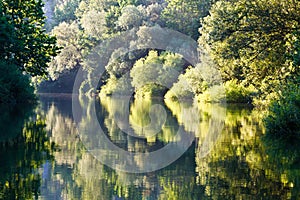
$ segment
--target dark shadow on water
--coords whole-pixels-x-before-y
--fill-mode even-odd
[[[275,136],[270,134],[265,134],[261,139],[265,149],[266,153],[268,156],[267,162],[271,169],[278,174],[283,174],[283,180],[289,184],[293,187],[292,194],[291,196],[300,199],[300,141],[298,137],[292,138],[293,137],[285,138],[279,138]]]
[[[41,182],[41,177],[38,171],[39,167],[48,160],[52,160],[51,152],[54,150],[54,144],[50,142],[49,138],[47,135],[45,120],[36,114],[35,114],[33,105],[18,105],[13,107],[5,106],[0,107],[1,114],[0,121],[0,131],[1,129],[0,139],[0,199],[37,199],[39,194],[39,189]]]
[[[0,142],[7,141],[7,140],[16,138],[17,136],[21,134],[25,120],[28,119],[29,116],[33,114],[33,110],[35,106],[36,105],[28,104],[27,104],[5,105],[1,104],[0,107]]]

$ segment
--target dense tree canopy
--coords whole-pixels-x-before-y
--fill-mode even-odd
[[[194,39],[197,39],[199,35],[198,28],[201,26],[200,21],[203,17],[207,16],[211,5],[214,1],[215,0],[167,0],[167,6],[163,11],[162,17],[165,20],[166,26],[170,28],[181,32],[186,34],[190,36]]]
[[[59,49],[56,45],[56,38],[46,33],[44,27],[44,22],[45,18],[43,10],[43,0],[28,0],[24,1],[8,0],[4,0],[0,2],[0,25],[1,29],[0,36],[0,41],[1,45],[0,50],[0,86],[1,84],[0,99],[0,103],[9,103],[24,102],[33,100],[33,89],[30,85],[30,76],[45,76],[47,73],[48,64],[54,56],[58,53]]]
[[[0,103],[14,103],[26,101],[31,102],[34,100],[34,97],[32,96],[34,89],[31,85],[30,87],[30,81],[28,76],[24,76],[21,71],[20,71],[16,65],[3,61],[0,60],[0,70],[1,74],[0,79]]]
[[[51,58],[57,54],[58,49],[55,45],[56,39],[46,34],[43,28],[45,19],[43,11],[43,4],[42,0],[33,0],[21,1],[5,0],[0,3],[1,25],[3,29],[8,31],[4,37],[6,41],[1,48],[1,59],[12,62],[18,66],[22,70],[34,76],[37,75],[45,75],[46,73],[47,63],[50,62]]]
[[[300,50],[296,43],[299,39],[300,19],[300,5],[298,1],[291,0],[277,1],[255,1],[235,0],[233,1],[220,1],[215,4],[210,12],[210,16],[204,19],[201,31],[200,43],[210,50],[211,55],[218,64],[225,80],[236,79],[247,84],[253,84],[262,91],[267,92],[272,90],[276,84],[298,73],[299,75],[299,65],[293,63],[291,56]]]
[[[279,95],[275,94],[281,89],[277,86],[293,83],[298,85],[299,75],[299,48],[299,20],[299,2],[294,0],[275,1],[257,0],[252,1],[240,0],[216,0],[202,1],[188,0],[184,1],[172,0],[163,1],[157,0],[153,1],[143,0],[134,1],[130,0],[117,1],[113,0],[87,0],[81,1],[74,0],[57,2],[56,14],[60,8],[71,6],[70,10],[64,14],[59,23],[52,31],[58,38],[59,42],[65,49],[51,62],[49,70],[55,79],[75,66],[79,66],[85,63],[85,56],[97,45],[116,36],[125,31],[136,30],[138,37],[147,38],[152,34],[142,32],[142,27],[164,27],[181,32],[199,41],[199,50],[202,54],[200,66],[192,66],[185,70],[179,70],[182,74],[175,80],[171,79],[173,85],[167,97],[174,97],[171,91],[184,98],[197,98],[198,101],[212,99],[211,94],[224,90],[228,102],[241,102],[246,103],[269,102]],[[102,94],[110,94],[115,90],[122,88],[129,91],[148,78],[163,79],[167,78],[160,76],[165,70],[162,63],[160,68],[156,70],[150,66],[143,64],[148,58],[152,49],[142,49],[134,52],[130,52],[117,58],[106,58],[111,61],[105,67],[106,71],[101,79],[98,90],[102,90]],[[83,91],[90,91],[89,78],[80,88],[87,88]],[[85,66],[84,69],[90,74],[93,70],[93,66]],[[121,79],[128,71],[132,76]],[[117,87],[118,82],[122,82],[124,87]],[[160,55],[164,51],[157,49]],[[187,82],[191,87],[185,87]],[[224,95],[218,96],[224,100]],[[60,10],[66,12],[65,8]],[[70,15],[69,11],[75,14]]]

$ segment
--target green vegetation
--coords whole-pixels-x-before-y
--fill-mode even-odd
[[[269,108],[269,113],[265,120],[266,128],[267,132],[266,136],[282,142],[286,143],[287,147],[289,145],[294,146],[299,144],[300,140],[300,122],[299,124],[300,116],[300,90],[299,85],[295,85],[291,84],[290,86],[283,91],[280,95],[278,100],[272,102]]]
[[[61,91],[72,91],[69,82],[73,83],[77,71],[81,66],[87,75],[80,88],[82,93],[89,94],[99,93],[101,97],[113,95],[128,95],[134,93],[135,97],[150,98],[157,96],[170,100],[192,99],[196,102],[223,102],[252,104],[258,108],[270,108],[265,120],[267,134],[284,135],[288,138],[292,135],[297,135],[298,126],[289,124],[299,124],[297,98],[300,73],[300,5],[298,1],[292,0],[275,1],[259,0],[248,1],[244,0],[193,0],[189,1],[183,0],[152,1],[148,0],[46,0],[47,21],[42,10],[43,4],[41,0],[14,1],[5,0],[0,3],[0,19],[2,31],[0,37],[0,55],[1,75],[0,102],[15,102],[31,100],[32,89],[29,85],[30,76],[48,76],[49,81],[40,83],[40,91],[50,91],[50,88],[61,87]],[[160,49],[139,49],[132,52],[126,52],[126,48],[113,51],[102,52],[107,62],[102,77],[92,77],[97,64],[91,62],[89,55],[95,47],[129,30],[140,39],[148,39],[150,33],[144,31],[146,27],[159,27],[172,29],[183,33],[197,41],[201,63],[195,66],[183,59],[183,55]],[[97,88],[91,88],[94,82],[98,83]],[[44,27],[53,35],[46,34]],[[181,41],[173,41],[180,46]],[[62,48],[60,52],[56,44]],[[283,87],[286,91],[281,93]],[[127,53],[119,55],[123,51]],[[108,52],[113,55],[104,54]]]
[[[1,105],[0,128],[0,199],[28,199],[39,198],[42,182],[53,181],[52,186],[61,186],[61,196],[72,199],[158,199],[195,199],[195,196],[205,199],[255,199],[296,199],[300,197],[299,173],[300,153],[300,4],[298,0],[96,0],[1,0],[0,8],[0,104],[12,103],[17,105],[12,108]],[[72,92],[74,79],[80,66],[86,74],[80,88],[80,93],[92,96],[99,95],[101,99],[95,104],[82,94],[78,107],[81,112],[80,128],[86,129],[100,126],[91,118],[91,112],[97,109],[98,121],[109,139],[123,149],[132,152],[150,152],[170,143],[177,143],[176,133],[179,128],[195,134],[196,139],[188,151],[174,164],[157,172],[134,175],[113,170],[99,163],[85,148],[90,143],[103,142],[100,134],[95,136],[95,140],[81,143],[87,136],[79,137],[68,109],[73,105],[69,102],[62,104],[49,102],[42,106],[48,109],[45,113],[38,108],[35,116],[27,110],[22,110],[20,102],[34,102],[34,84],[38,85],[40,92]],[[179,53],[157,48],[143,48],[128,52],[125,39],[118,37],[129,31],[139,40],[146,41],[158,35],[156,31],[161,27],[180,32],[197,41],[200,62],[194,66]],[[94,62],[90,55],[99,44],[106,46],[116,35],[125,48],[96,52],[104,55],[103,60]],[[131,161],[137,167],[150,166],[155,163],[143,163],[143,159],[137,156]],[[99,77],[92,77],[99,63],[107,63]],[[135,138],[123,132],[122,128],[129,129],[142,138]],[[41,167],[52,176],[50,180],[41,176]],[[186,46],[185,41],[170,41],[176,47]],[[216,103],[225,102],[232,103],[225,107]],[[133,95],[130,99],[115,97]],[[55,143],[59,144],[59,151],[55,151]],[[247,106],[254,106],[258,110],[252,110]],[[92,88],[94,82],[98,83],[97,88]],[[146,31],[151,26],[154,32]],[[56,163],[51,162],[54,154]],[[43,8],[46,4],[46,18]],[[119,155],[112,155],[117,161]],[[159,38],[162,43],[167,38]],[[156,135],[153,128],[158,130]]]
[[[25,102],[23,101],[31,102],[35,100],[34,96],[33,95],[34,88],[30,85],[30,81],[28,76],[23,75],[16,65],[5,62],[0,60],[0,70],[2,75],[0,77],[0,103],[8,103]]]
[[[250,2],[246,0],[209,0],[205,1],[193,0],[141,1],[125,0],[121,1],[109,0],[76,0],[66,1],[48,0],[52,6],[52,33],[57,36],[58,42],[64,49],[52,61],[48,70],[52,81],[61,82],[60,77],[69,72],[82,66],[87,73],[87,79],[81,87],[83,93],[89,94],[99,91],[101,97],[115,94],[126,95],[134,93],[136,97],[150,98],[154,96],[158,96],[173,100],[188,99],[193,99],[199,102],[220,102],[252,104],[258,108],[268,108],[271,102],[277,101],[281,88],[293,84],[297,85],[300,74],[300,23],[300,7],[299,2],[292,0],[277,1],[255,0]],[[91,88],[92,83],[97,80],[91,78],[96,64],[89,65],[86,57],[95,46],[124,32],[130,30],[140,38],[148,38],[150,34],[142,30],[146,27],[155,27],[167,28],[181,32],[198,41],[201,61],[197,66],[191,66],[177,54],[159,49],[142,49],[116,56],[115,52],[107,56],[108,62],[97,88]],[[285,109],[286,105],[282,105],[278,110]],[[171,73],[174,69],[178,74]]]
[[[167,27],[177,31],[181,32],[190,36],[194,39],[197,40],[199,36],[198,30],[201,26],[200,21],[201,19],[209,14],[209,10],[211,6],[216,0],[167,0],[167,5],[162,13],[162,18]]]
[[[8,29],[8,33],[1,39],[7,41],[1,47],[1,60],[9,61],[17,65],[20,69],[22,71],[34,76],[38,75],[42,76],[46,74],[47,64],[51,59],[51,57],[57,54],[58,49],[55,45],[56,39],[46,34],[43,28],[45,17],[42,8],[43,8],[43,4],[41,0],[14,1],[10,0],[5,0],[0,3],[1,17],[1,24],[6,29]]]
[[[147,97],[156,96],[164,96],[165,91],[168,89],[177,78],[179,72],[183,71],[184,63],[180,55],[167,52],[165,52],[160,55],[155,51],[149,51],[149,52],[146,58],[142,58],[136,61],[131,70],[130,75],[132,79],[132,84],[135,89],[136,93],[141,95],[136,96],[149,96]]]
[[[55,37],[49,36],[43,28],[45,17],[43,11],[43,5],[42,0],[33,0],[19,1],[5,0],[0,2],[0,23],[1,29],[0,40],[1,44],[0,51],[1,76],[0,81],[1,86],[0,99],[0,103],[17,102],[23,101],[21,102],[31,101],[33,98],[33,91],[29,83],[27,76],[42,76],[46,75],[47,64],[49,63],[52,57],[56,55],[59,49],[55,45],[56,41]]]
[[[300,27],[299,20],[300,15],[299,10],[299,3],[293,0],[275,1],[248,1],[244,0],[224,1],[221,0],[214,4],[210,11],[210,15],[203,20],[199,43],[207,49],[220,70],[224,81],[234,80],[239,84],[246,86],[253,85],[258,91],[258,98],[266,99],[269,94],[276,92],[277,86],[287,84],[287,79],[299,76],[299,63],[294,62],[296,54],[298,57],[299,47],[298,43],[299,37],[298,31]]]

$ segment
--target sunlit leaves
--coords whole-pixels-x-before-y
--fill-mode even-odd
[[[209,0],[182,0],[184,1],[178,0],[167,0],[168,6],[163,10],[162,17],[165,22],[167,27],[181,32],[186,34],[190,36],[194,39],[197,39],[199,35],[198,30],[200,26],[200,19],[208,14],[209,9],[213,1]]]
[[[132,85],[138,90],[144,87],[150,89],[148,85],[154,85],[153,89],[163,90],[165,88],[170,88],[172,84],[176,81],[179,74],[184,68],[184,63],[180,55],[176,54],[168,53],[166,52],[160,55],[159,56],[157,51],[150,51],[147,57],[136,61],[136,62],[131,70],[130,75],[132,78]],[[163,87],[160,89],[155,86]]]
[[[78,67],[82,60],[82,56],[81,52],[82,48],[80,43],[81,37],[81,33],[79,29],[78,24],[74,22],[70,24],[63,22],[54,28],[52,32],[57,38],[57,42],[59,46],[64,47],[61,51],[51,62],[48,69],[50,77],[54,80],[63,72],[67,70],[70,70],[76,67]]]
[[[291,84],[288,88],[283,88],[285,89],[279,97],[279,101],[275,101],[271,103],[268,114],[265,119],[266,123],[266,133],[269,138],[273,138],[280,141],[285,145],[296,145],[300,140],[300,90],[299,85]]]
[[[268,1],[245,1],[220,1],[215,4],[211,10],[211,15],[204,19],[201,31],[200,44],[209,46],[210,52],[213,57],[220,67],[224,80],[236,79],[246,81],[247,84],[253,84],[260,89],[262,81],[266,80],[273,88],[277,80],[283,80],[295,73],[295,67],[286,67],[289,65],[288,56],[291,46],[288,44],[294,43],[290,39],[295,30],[299,28],[299,3],[287,0],[279,2],[275,1],[271,3]]]
[[[12,38],[7,45],[3,54],[1,54],[1,58],[10,61],[14,63],[23,71],[25,71],[33,76],[38,75],[45,75],[46,73],[47,63],[50,62],[52,56],[56,56],[58,49],[55,45],[56,39],[46,34],[43,28],[44,22],[45,17],[42,8],[43,4],[41,0],[31,0],[23,2],[17,1],[6,0],[1,2],[1,18],[6,20],[9,25],[14,28],[15,33],[9,38]]]
[[[143,18],[143,13],[136,7],[132,5],[127,5],[129,6],[124,7],[121,12],[121,16],[118,19],[117,23],[121,28],[126,30],[134,27],[138,27],[141,25]]]
[[[91,10],[84,14],[83,15],[80,21],[83,28],[84,28],[85,32],[87,35],[95,38],[100,39],[105,32],[106,32],[106,28],[105,23],[106,23],[105,18],[105,13],[94,10]]]

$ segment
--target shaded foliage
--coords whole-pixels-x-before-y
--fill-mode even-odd
[[[277,140],[288,145],[297,146],[300,141],[300,91],[299,84],[292,84],[287,87],[280,95],[278,100],[271,103],[268,114],[265,119],[266,127],[266,137],[270,137],[277,141]]]
[[[0,103],[11,103],[30,102],[34,102],[35,98],[34,94],[34,90],[33,86],[30,85],[30,81],[28,76],[22,74],[22,73],[18,67],[14,64],[9,63],[5,61],[0,61],[0,74],[1,72],[0,81]]]

